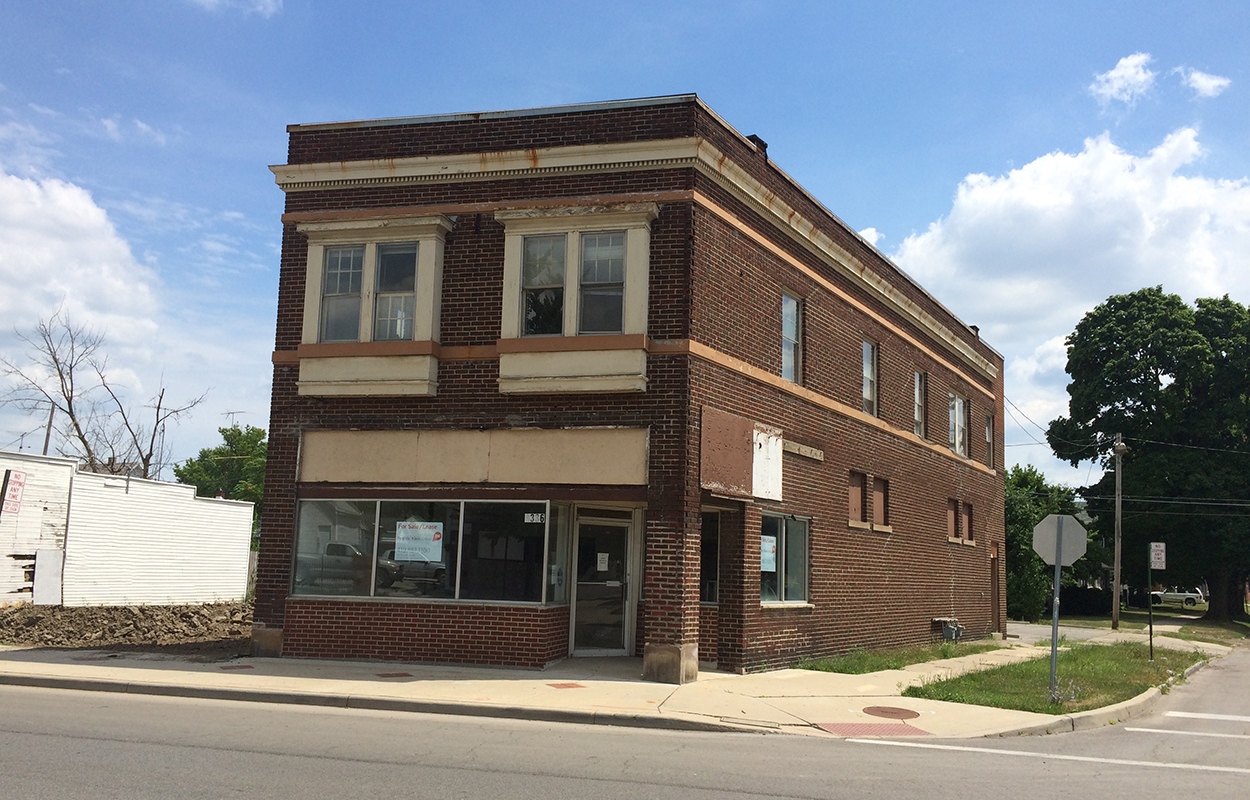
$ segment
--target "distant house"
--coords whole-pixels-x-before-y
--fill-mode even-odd
[[[6,499],[0,509],[0,603],[27,600],[38,604],[76,606],[106,605],[187,604],[242,600],[246,594],[250,552],[252,503],[195,497],[195,486],[80,471],[76,460],[0,451],[0,474]]]
[[[673,682],[691,680],[701,660],[732,671],[760,670],[857,648],[925,642],[952,630],[983,637],[1003,626],[1003,360],[994,348],[773,164],[762,138],[740,134],[693,94],[523,110],[289,126],[288,163],[271,168],[285,196],[266,498],[261,527],[254,637],[258,652],[284,655],[540,666],[577,655],[641,654],[646,677]]]

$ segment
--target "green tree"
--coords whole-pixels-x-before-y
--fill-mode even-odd
[[[1157,579],[1170,584],[1193,584],[1205,579],[1212,592],[1209,618],[1245,617],[1240,588],[1250,567],[1250,516],[1234,502],[1250,496],[1250,401],[1250,311],[1228,298],[1200,299],[1193,308],[1177,296],[1155,287],[1109,298],[1085,316],[1068,339],[1069,415],[1052,421],[1047,436],[1055,454],[1073,464],[1095,458],[1107,469],[1099,482],[1080,491],[1101,530],[1108,533],[1114,523],[1114,477],[1110,447],[1116,433],[1122,433],[1130,449],[1123,459],[1124,581],[1144,586],[1148,541],[1168,542],[1168,570]]]
[[[1053,569],[1045,564],[1032,548],[1032,530],[1048,514],[1073,514],[1076,510],[1073,489],[1047,483],[1043,475],[1032,465],[1010,467],[1005,476],[1005,521],[1007,612],[1009,617],[1033,622],[1041,618],[1052,592]]]
[[[259,519],[262,502],[267,453],[266,430],[248,425],[242,428],[236,426],[218,428],[224,443],[216,447],[202,449],[196,457],[174,466],[174,472],[179,482],[196,485],[198,496],[213,497],[221,493],[227,498],[255,503],[254,519]]]

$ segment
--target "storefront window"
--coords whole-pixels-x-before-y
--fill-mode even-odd
[[[379,567],[398,573],[398,579],[388,586],[378,585],[375,596],[408,597],[437,597],[454,598],[458,559],[460,503],[416,502],[385,502],[380,502],[379,525]]]
[[[359,503],[347,501],[302,502],[296,546],[295,576],[293,594],[370,596],[374,575],[373,551],[376,502]],[[386,582],[391,577],[383,570],[376,575],[379,582]]]
[[[463,513],[460,590],[460,599],[499,600],[538,602],[542,601],[543,571],[546,548],[546,503],[499,503],[465,502]]]

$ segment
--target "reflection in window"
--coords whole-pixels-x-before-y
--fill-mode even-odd
[[[506,600],[537,602],[542,600],[546,523],[546,503],[481,503],[465,502],[461,560],[460,595],[461,599]]]
[[[797,298],[787,294],[782,294],[782,364],[781,377],[794,382],[800,382],[801,372],[801,303]]]
[[[568,602],[569,581],[568,566],[568,557],[571,550],[571,529],[572,507],[564,503],[552,503],[551,508],[552,519],[549,521],[546,602],[561,604]]]
[[[878,412],[878,391],[877,387],[878,379],[878,368],[877,345],[873,342],[864,339],[862,343],[862,412],[875,416]]]
[[[767,516],[762,516],[761,541],[761,602],[804,602],[807,598],[807,541],[808,537],[807,520]]]
[[[374,333],[374,341],[409,340],[413,338],[415,307],[415,286],[417,255],[417,243],[385,244],[377,246],[377,270]]]
[[[394,597],[454,597],[457,566],[460,503],[412,502],[384,502],[380,502],[378,551],[381,555],[380,563],[400,573],[402,578],[388,587],[378,587],[375,595]]]
[[[522,265],[523,315],[523,335],[559,335],[563,334],[566,239],[565,234],[534,236],[524,237]]]
[[[302,502],[297,537],[293,594],[305,594],[370,596],[374,567],[372,558],[376,504],[372,502],[360,503],[345,501]],[[392,580],[393,576],[382,569],[376,579],[384,583]]]

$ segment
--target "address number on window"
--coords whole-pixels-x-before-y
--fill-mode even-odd
[[[524,513],[524,523],[545,523],[545,513],[541,512],[536,513]]]

